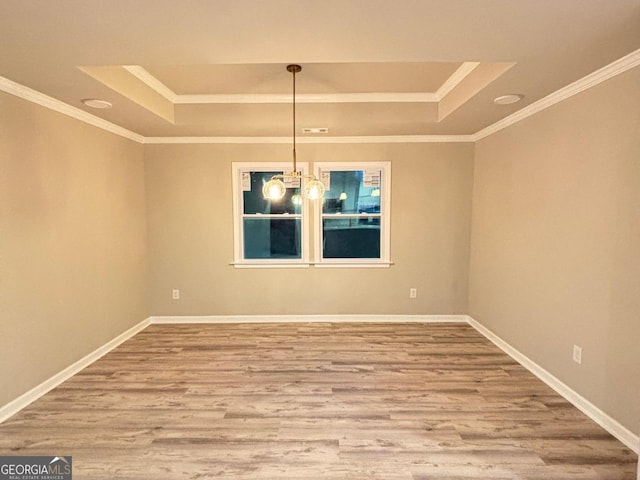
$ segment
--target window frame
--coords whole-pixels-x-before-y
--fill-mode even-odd
[[[290,218],[300,218],[300,258],[296,259],[275,258],[255,259],[245,259],[244,230],[244,219],[251,217],[266,217],[265,215],[244,214],[244,199],[242,185],[242,173],[247,172],[289,172],[291,168],[291,162],[232,162],[232,178],[234,237],[234,257],[233,266],[237,268],[304,268],[309,266],[309,205],[309,201],[303,198],[299,214],[275,214],[267,216],[271,218],[277,217]],[[298,171],[306,176],[308,169],[308,164],[297,162]]]
[[[391,161],[370,162],[366,161],[355,161],[351,162],[314,162],[314,171],[317,178],[323,180],[323,171],[364,171],[379,170],[381,177],[380,214],[363,214],[363,216],[380,218],[380,258],[323,258],[323,245],[324,231],[323,222],[325,218],[332,218],[343,217],[343,214],[323,214],[323,203],[318,201],[314,208],[314,220],[313,238],[315,258],[315,266],[320,267],[389,267],[392,263],[390,259],[391,221]],[[348,215],[356,217],[359,215]]]

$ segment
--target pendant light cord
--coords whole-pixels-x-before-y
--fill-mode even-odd
[[[292,133],[293,143],[293,169],[294,173],[297,173],[297,169],[296,146],[296,73],[297,73],[295,69],[292,70],[293,80],[293,110],[292,108],[293,116],[293,129]]]
[[[296,74],[302,70],[302,66],[295,64],[291,64],[287,66],[287,71],[291,72],[293,76],[292,81],[292,94],[293,100],[292,104],[293,128],[292,132],[293,148],[293,172],[294,176],[301,176],[297,169],[296,146]]]

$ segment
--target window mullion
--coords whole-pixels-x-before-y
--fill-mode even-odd
[[[253,214],[243,214],[241,218],[253,218],[257,219],[261,218],[266,219],[270,218],[283,219],[291,218],[294,219],[301,219],[303,214]]]

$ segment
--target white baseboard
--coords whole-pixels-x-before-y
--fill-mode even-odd
[[[255,315],[227,315],[224,316],[151,316],[113,339],[86,356],[0,408],[0,423],[1,423],[53,389],[150,325],[155,324],[222,323],[281,323],[304,322],[387,322],[391,321],[406,322],[441,323],[448,322],[467,323],[467,315],[269,315],[265,316]]]
[[[468,316],[466,321],[471,326],[546,384],[594,421],[619,440],[637,454],[640,454],[640,437],[636,435],[572,389],[556,377],[513,347],[494,333],[472,318]]]
[[[358,322],[362,323],[401,322],[436,323],[467,323],[468,316],[463,315],[388,315],[350,314],[352,315],[220,315],[198,316],[151,316],[150,320],[152,324],[183,324],[198,323],[202,324],[243,323],[293,323],[297,322],[304,323],[339,323]]]
[[[468,315],[266,315],[212,315],[210,316],[152,316],[141,322],[34,388],[0,408],[0,423],[18,412],[51,390],[147,327],[152,324],[184,324],[267,323],[322,322],[326,323],[369,322],[397,322],[440,323],[467,323],[580,410],[637,454],[640,454],[640,438],[561,381]]]
[[[1,423],[53,389],[103,356],[151,324],[150,319],[146,319],[116,337],[110,341],[45,381],[4,406],[0,407],[0,423]]]

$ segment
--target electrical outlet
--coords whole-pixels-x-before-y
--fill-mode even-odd
[[[581,364],[582,356],[582,348],[574,344],[573,349],[573,361],[579,364]]]
[[[409,298],[414,299],[417,297],[417,288],[410,288],[409,294]]]
[[[180,290],[178,289],[173,289],[172,292],[172,299],[177,300],[181,299],[180,298]]]

